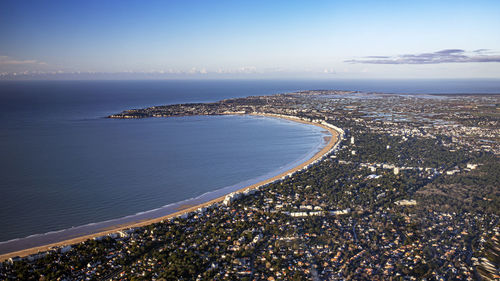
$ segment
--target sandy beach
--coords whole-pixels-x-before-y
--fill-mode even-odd
[[[175,212],[168,215],[152,219],[130,223],[122,225],[117,225],[109,228],[103,231],[88,235],[80,236],[72,239],[37,247],[30,248],[23,250],[0,255],[0,261],[3,261],[12,257],[18,256],[22,257],[41,252],[46,251],[53,247],[57,247],[75,244],[97,237],[107,235],[125,229],[144,226],[160,222],[164,220],[194,211],[201,207],[206,207],[224,201],[225,195],[198,205],[184,205]],[[329,142],[318,152],[313,157],[293,168],[283,172],[273,177],[266,179],[254,184],[242,188],[235,192],[241,192],[259,187],[273,182],[302,169],[322,157],[332,149],[339,140],[339,132],[331,128],[321,124],[301,120],[293,118],[289,118],[282,116],[277,116],[269,114],[250,114],[256,116],[260,116],[276,118],[281,118],[305,124],[308,124],[321,127],[330,133],[332,137],[326,137],[325,140]]]

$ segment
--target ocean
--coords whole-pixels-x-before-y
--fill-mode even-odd
[[[178,81],[32,81],[0,82],[0,158],[0,226],[0,253],[83,234],[114,225],[163,215],[173,212],[182,204],[206,201],[284,171],[315,154],[324,144],[324,132],[318,127],[270,118],[243,116],[205,116],[128,120],[108,119],[103,117],[128,109],[167,104],[216,101],[228,98],[262,95],[309,89],[336,89],[380,92],[421,94],[436,93],[500,93],[500,80],[418,80],[414,81],[346,80],[340,81],[272,80]]]

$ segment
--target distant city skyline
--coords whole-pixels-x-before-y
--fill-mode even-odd
[[[215,1],[37,1],[29,2],[5,0],[0,3],[0,79],[141,79],[294,78],[333,79],[370,79],[487,78],[500,78],[500,1],[471,1]]]

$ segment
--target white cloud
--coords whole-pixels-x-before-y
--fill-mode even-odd
[[[199,69],[195,67],[194,67],[186,73],[191,74],[206,74],[209,72],[204,68]]]
[[[18,60],[11,58],[8,56],[0,56],[0,65],[46,65],[46,63],[35,60]]]

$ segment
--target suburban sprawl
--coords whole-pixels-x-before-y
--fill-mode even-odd
[[[283,94],[230,99],[212,103],[179,104],[129,110],[108,117],[113,118],[134,118],[250,114],[293,118],[330,126],[339,133],[339,142],[326,156],[309,167],[267,185],[240,193],[230,194],[221,202],[147,226],[126,229],[77,244],[58,247],[25,257],[14,257],[0,263],[0,280],[9,280],[500,280],[500,95],[426,95],[392,94],[326,90],[315,90]]]

